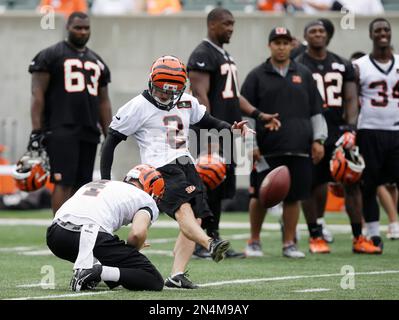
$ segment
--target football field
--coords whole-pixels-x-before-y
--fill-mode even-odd
[[[399,241],[386,240],[385,233],[386,220],[383,213],[383,237],[385,241],[384,253],[380,255],[356,255],[351,252],[351,236],[346,214],[328,214],[326,220],[335,236],[335,242],[331,245],[332,253],[325,255],[312,255],[308,253],[307,230],[301,217],[299,246],[306,254],[306,259],[296,260],[284,258],[281,253],[281,235],[277,216],[267,216],[262,235],[264,258],[228,259],[217,264],[210,260],[202,260],[192,259],[189,265],[190,278],[201,287],[196,290],[184,290],[166,289],[161,292],[131,292],[121,288],[110,291],[101,283],[95,291],[76,293],[71,292],[68,287],[72,272],[72,264],[57,258],[48,251],[45,242],[46,225],[50,220],[51,214],[49,210],[16,212],[0,211],[0,299],[100,299],[119,300],[123,299],[174,300],[242,300],[301,299],[399,299]],[[177,226],[168,216],[162,216],[150,230],[148,241],[152,246],[143,250],[165,278],[168,276],[172,265],[172,253],[174,242],[178,232]],[[243,251],[249,231],[248,217],[246,213],[226,214],[222,215],[222,236],[230,240],[234,249]],[[123,228],[118,233],[121,238],[126,238],[128,228]]]

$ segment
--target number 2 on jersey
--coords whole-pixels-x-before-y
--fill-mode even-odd
[[[78,59],[67,59],[64,63],[64,76],[65,90],[71,93],[76,92],[80,92],[84,91],[86,87],[90,95],[97,96],[98,94],[98,81],[101,73],[100,68],[96,63],[89,61],[85,61],[84,64]],[[85,76],[81,71],[77,71],[76,69],[84,69],[88,71],[93,71],[93,73],[90,77],[91,82],[86,85]]]
[[[91,182],[85,185],[86,191],[82,194],[88,196],[92,196],[96,197],[101,191],[103,189],[107,186],[104,185],[110,181],[107,180],[101,180],[99,181]]]
[[[322,97],[324,104],[328,107],[342,107],[342,90],[343,78],[341,73],[337,72],[327,72],[324,76],[318,73],[313,73],[313,77],[316,81],[319,92]]]
[[[166,125],[167,131],[167,141],[170,146],[174,149],[178,149],[186,144],[186,139],[185,139],[183,130],[184,126],[182,120],[179,116],[175,115],[170,115],[172,116],[165,116],[163,120],[165,127]]]

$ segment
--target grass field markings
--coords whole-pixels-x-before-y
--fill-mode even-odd
[[[173,237],[169,238],[160,238],[148,239],[148,243],[151,245],[152,244],[158,244],[173,243],[176,241],[176,237]],[[224,238],[228,239],[237,240],[246,239],[250,237],[250,235],[249,233],[246,233],[242,234],[232,234],[224,236]],[[263,237],[268,235],[266,235],[262,234],[261,236]]]
[[[0,253],[3,252],[15,252],[26,251],[35,249],[39,248],[36,246],[20,246],[16,247],[8,247],[0,248]]]
[[[50,225],[52,221],[51,219],[28,219],[22,218],[18,219],[14,218],[6,218],[4,219],[0,219],[0,225],[7,226],[20,226],[24,225],[31,226],[50,226]]]
[[[291,292],[300,293],[309,293],[320,292],[324,292],[331,291],[331,289],[325,288],[311,288],[311,289],[295,290]]]
[[[64,294],[56,295],[36,296],[25,297],[13,298],[7,298],[1,300],[27,300],[42,299],[46,299],[65,298],[71,298],[85,296],[97,295],[106,294],[114,292],[113,290],[110,290],[106,291],[92,292],[82,293],[78,293]]]
[[[243,279],[228,281],[222,281],[210,283],[203,284],[199,284],[200,287],[205,287],[226,285],[235,284],[242,284],[258,282],[276,281],[293,280],[311,278],[335,277],[340,276],[342,277],[342,273],[336,273],[334,274],[306,275],[291,276],[279,277],[266,278],[252,279]],[[70,298],[82,296],[87,296],[103,294],[114,292],[116,290],[108,290],[110,291],[90,292],[85,293],[65,294],[56,295],[36,296],[13,298],[6,298],[2,300],[30,300],[35,299]],[[388,270],[384,271],[360,272],[353,274],[356,275],[372,275],[391,274],[395,274],[399,273],[399,270]]]
[[[0,226],[48,226],[52,223],[50,219],[30,219],[0,218]],[[249,222],[220,222],[220,229],[248,229],[248,231],[250,227]],[[336,232],[350,233],[351,229],[350,225],[346,224],[328,224],[328,227],[331,231]],[[170,228],[178,228],[177,222],[173,221],[157,221],[151,228],[157,229]],[[261,230],[280,230],[280,223],[269,223],[265,222]],[[304,231],[308,230],[307,224],[299,224],[298,226],[300,231]],[[380,229],[385,232],[387,229],[387,225],[381,225]]]
[[[344,275],[341,273],[335,273],[333,274],[307,275],[286,276],[282,277],[261,278],[249,279],[242,279],[222,281],[207,283],[203,284],[199,284],[200,287],[204,287],[219,286],[235,284],[243,284],[259,282],[283,281],[288,280],[293,280],[313,278],[320,278],[335,277],[339,276],[341,277]],[[360,272],[354,272],[354,276],[361,275],[372,275],[391,274],[395,274],[399,273],[399,270],[388,270],[384,271]]]
[[[157,250],[149,249],[145,249],[141,252],[144,254],[149,254],[149,255],[153,254],[158,255],[163,255],[173,257],[173,252],[170,250]]]
[[[19,255],[34,256],[42,256],[53,255],[53,253],[48,249],[44,249],[40,250],[28,251],[18,252]]]
[[[16,288],[30,288],[39,287],[44,288],[49,287],[53,287],[56,285],[53,283],[36,283],[34,284],[27,284],[17,285]]]

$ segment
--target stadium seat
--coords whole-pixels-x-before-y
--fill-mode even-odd
[[[8,0],[7,3],[7,10],[35,10],[39,4],[40,0]]]
[[[399,9],[399,4],[398,0],[383,0],[382,2],[385,10],[388,11],[398,11]]]
[[[8,0],[0,0],[0,12],[4,12],[6,9],[8,5]]]
[[[399,11],[399,3],[392,3],[388,4],[384,4],[384,9],[387,11]]]
[[[256,10],[256,0],[204,0],[200,1],[196,0],[184,0],[183,3],[185,11],[208,11],[212,8],[219,6],[221,6],[232,11],[250,12]]]
[[[222,4],[224,7],[232,11],[251,12],[255,11],[256,9],[256,0],[224,0]]]
[[[213,8],[219,5],[221,1],[213,0],[205,0],[201,1],[193,0],[184,0],[183,3],[183,9],[186,11],[209,11],[210,8]]]

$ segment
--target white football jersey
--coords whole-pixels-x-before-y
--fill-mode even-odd
[[[200,104],[196,98],[188,94],[184,93],[179,102],[174,108],[169,111],[161,110],[149,101],[141,94],[137,96],[121,107],[113,118],[109,127],[127,136],[133,135],[136,139],[140,149],[141,163],[151,165],[157,168],[161,167],[174,160],[182,156],[188,156],[194,161],[188,150],[189,125],[199,122],[205,114],[206,107]]]
[[[156,203],[150,195],[138,188],[130,184],[124,182],[118,181],[101,180],[88,183],[83,186],[69,199],[60,208],[55,215],[54,220],[59,219],[65,222],[70,222],[79,225],[93,223],[99,225],[109,233],[112,234],[122,226],[131,223],[136,212],[142,208],[147,207],[152,211],[152,215],[151,224],[158,219],[159,213]]]
[[[358,67],[360,79],[360,103],[361,107],[358,122],[358,129],[393,130],[399,130],[399,55],[394,55],[392,63],[386,72],[375,61],[371,59],[368,54],[354,61],[354,65]]]

